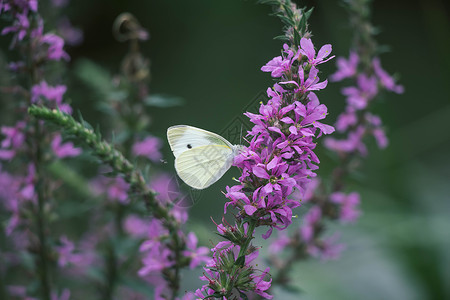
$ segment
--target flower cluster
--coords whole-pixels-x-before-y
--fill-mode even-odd
[[[225,205],[225,212],[230,205],[239,211],[238,224],[243,223],[249,227],[218,225],[219,233],[229,241],[219,243],[213,250],[213,259],[205,269],[206,275],[202,279],[209,282],[195,293],[199,298],[203,294],[216,297],[229,297],[235,288],[238,292],[254,292],[267,299],[273,298],[266,291],[270,286],[271,281],[262,280],[269,270],[257,275],[251,263],[258,253],[255,247],[248,245],[253,235],[254,227],[264,225],[269,227],[263,238],[269,238],[274,228],[282,230],[288,227],[292,222],[292,209],[298,207],[309,183],[316,175],[314,171],[318,168],[319,160],[314,151],[316,147],[315,139],[324,134],[329,134],[334,131],[334,127],[321,123],[327,114],[327,107],[320,103],[315,92],[325,88],[328,80],[320,81],[318,65],[331,59],[331,45],[322,46],[317,53],[310,38],[301,38],[299,48],[283,45],[283,55],[274,58],[262,67],[262,71],[269,72],[277,81],[272,88],[268,88],[267,93],[269,99],[267,103],[261,103],[258,114],[247,112],[245,114],[255,126],[248,133],[250,144],[234,159],[234,165],[242,170],[238,185],[227,187],[225,195],[229,200]],[[222,274],[229,274],[227,278]]]
[[[319,160],[314,151],[316,144],[314,140],[324,134],[332,133],[334,128],[321,122],[327,115],[327,107],[320,103],[318,97],[313,91],[318,91],[326,87],[327,81],[319,82],[317,65],[327,61],[331,51],[331,45],[326,45],[321,48],[316,56],[313,44],[310,39],[302,38],[300,48],[293,50],[284,44],[284,55],[275,58],[262,68],[265,71],[271,71],[273,77],[282,79],[274,87],[267,90],[269,100],[267,104],[261,104],[259,114],[245,113],[255,125],[249,133],[251,139],[250,144],[235,160],[235,165],[242,170],[242,175],[239,179],[241,184],[227,189],[227,196],[231,201],[226,204],[242,209],[243,214],[256,219],[262,224],[281,229],[286,228],[292,221],[292,208],[299,206],[299,199],[290,197],[294,190],[303,193],[310,179],[315,176],[314,170],[318,168]],[[270,236],[270,230],[264,237]],[[283,69],[275,73],[276,69]]]

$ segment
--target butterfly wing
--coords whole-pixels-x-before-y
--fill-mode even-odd
[[[171,126],[167,131],[167,136],[170,147],[173,152],[175,157],[177,157],[186,151],[191,150],[197,147],[201,146],[214,145],[225,146],[229,148],[233,147],[228,141],[219,135],[205,130],[190,126],[184,125]]]
[[[221,178],[227,170],[231,167],[233,159],[233,150],[226,145],[206,145],[196,147],[183,152],[178,156],[176,157],[175,166],[177,173],[184,182],[195,189],[205,189]]]

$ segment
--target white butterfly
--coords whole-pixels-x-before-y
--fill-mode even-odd
[[[196,189],[205,189],[220,179],[231,166],[234,158],[239,152],[242,147],[241,145],[233,145],[224,138],[214,133],[194,127],[185,125],[178,125],[168,128],[167,133],[168,142],[175,157],[175,168],[180,178],[188,185]]]

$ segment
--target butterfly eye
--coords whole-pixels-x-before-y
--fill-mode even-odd
[[[191,144],[188,144],[187,147],[189,149],[193,148],[192,147]]]

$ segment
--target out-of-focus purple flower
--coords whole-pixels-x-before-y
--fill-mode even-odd
[[[367,156],[367,148],[363,142],[363,138],[366,133],[366,127],[359,125],[355,130],[350,132],[347,138],[343,139],[337,139],[329,137],[325,139],[324,144],[328,149],[338,152],[342,152],[351,153],[353,152],[358,153],[363,156]]]
[[[372,63],[375,73],[383,86],[388,90],[392,91],[398,94],[402,94],[404,91],[404,87],[401,85],[397,85],[392,77],[383,69],[382,70],[380,59],[376,56],[372,61]]]
[[[358,118],[357,120],[356,110],[351,106],[347,106],[346,110],[338,116],[335,127],[339,132],[343,132],[347,130],[348,128],[357,124]]]
[[[48,46],[47,55],[48,60],[53,60],[58,61],[62,59],[68,61],[70,60],[70,56],[64,51],[64,39],[59,36],[55,34],[50,33],[44,34],[40,40],[41,44],[44,44]]]
[[[162,154],[161,154],[160,150],[162,146],[161,140],[159,138],[151,136],[148,136],[143,140],[134,144],[132,148],[133,155],[146,157],[152,161],[157,162],[162,158]]]
[[[51,86],[48,85],[46,81],[42,81],[38,84],[33,86],[31,90],[31,100],[34,104],[35,103],[37,102],[40,96],[44,96],[46,98],[50,101],[54,101],[55,103],[60,104],[62,103],[63,97],[67,89],[67,87],[63,85]]]
[[[30,24],[28,18],[27,13],[22,13],[24,14],[17,14],[15,17],[15,21],[14,25],[6,27],[1,31],[1,35],[5,35],[12,32],[17,34],[17,40],[19,41],[23,40],[27,33],[30,26]]]
[[[166,268],[173,266],[175,262],[171,258],[172,251],[161,244],[157,245],[159,246],[154,247],[150,250],[145,252],[145,256],[143,257],[142,262],[143,266],[138,271],[139,276],[145,276],[155,271],[159,272]]]
[[[164,228],[160,221],[156,219],[152,219],[147,227],[147,239],[141,244],[140,248],[140,252],[151,251],[155,248],[157,248],[161,245],[160,241],[162,236],[167,235],[168,233],[167,229]]]
[[[282,231],[276,239],[272,240],[268,248],[268,251],[272,254],[276,255],[280,253],[283,249],[291,243],[291,239],[289,237],[285,232],[286,231]]]
[[[341,253],[345,249],[345,245],[337,243],[337,240],[339,240],[339,234],[335,234],[323,240],[322,240],[320,244],[310,245],[308,248],[309,253],[315,257],[319,257],[323,260],[334,260],[338,259]]]
[[[65,290],[64,288],[60,296],[57,295],[59,294],[55,291],[52,291],[51,294],[51,300],[69,300],[70,298],[71,293],[69,289],[66,288]]]
[[[353,51],[351,51],[349,57],[348,61],[343,57],[338,57],[337,60],[337,68],[338,68],[336,72],[329,77],[333,81],[340,81],[344,79],[349,77],[353,77],[357,72],[357,68],[359,61],[359,57],[357,53]]]
[[[45,103],[51,107],[53,106],[57,107],[62,111],[68,114],[72,114],[72,109],[69,104],[63,102],[63,97],[67,89],[67,87],[63,85],[49,86],[44,80],[38,84],[33,86],[31,90],[31,100],[33,103],[37,103],[42,95],[44,97],[51,103]]]
[[[129,203],[128,192],[129,188],[129,184],[121,177],[110,178],[103,176],[101,176],[96,178],[91,181],[90,186],[93,192],[98,195],[106,194],[109,200],[117,201],[120,203],[125,204]]]
[[[125,219],[124,226],[126,232],[131,235],[137,238],[143,238],[147,236],[149,229],[149,221],[141,218],[134,214],[131,214]]]
[[[313,206],[304,217],[303,219],[304,223],[300,230],[301,235],[303,240],[308,243],[314,238],[313,233],[314,235],[314,228],[319,221],[321,220],[322,216],[322,212],[319,206]]]
[[[58,21],[57,28],[58,32],[62,37],[68,45],[75,46],[80,45],[83,41],[84,35],[82,30],[73,26],[72,25],[70,21],[67,17],[63,17]]]
[[[360,74],[357,78],[358,87],[347,87],[342,89],[342,94],[347,96],[347,101],[349,105],[355,109],[360,110],[366,108],[369,101],[373,99],[378,92],[377,81],[375,77],[369,77],[364,74]]]
[[[59,158],[72,157],[80,155],[82,151],[81,148],[75,148],[72,142],[69,142],[62,144],[62,138],[60,134],[58,134],[53,137],[53,139],[51,143],[51,147],[54,154]]]
[[[351,223],[356,221],[360,215],[360,211],[357,208],[360,202],[360,197],[357,192],[353,192],[347,195],[341,192],[336,192],[330,195],[330,201],[340,205],[340,215],[339,219],[345,223]]]
[[[9,160],[13,158],[16,154],[22,147],[24,143],[25,139],[25,135],[24,130],[26,126],[25,122],[19,120],[14,127],[10,127],[4,126],[1,127],[1,133],[4,137],[0,145],[0,159]]]
[[[207,254],[209,253],[209,249],[206,247],[197,247],[198,240],[194,233],[190,232],[187,237],[186,244],[188,250],[183,251],[183,255],[190,258],[191,259],[189,267],[192,269],[196,267],[202,262],[207,262],[211,259]]]
[[[70,264],[77,265],[82,264],[84,261],[84,257],[80,254],[75,252],[75,246],[73,242],[69,240],[66,236],[62,236],[61,238],[60,236],[60,241],[61,245],[55,247],[55,249],[58,254],[58,264],[60,267],[64,267]]]

